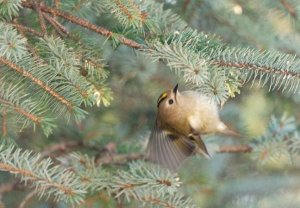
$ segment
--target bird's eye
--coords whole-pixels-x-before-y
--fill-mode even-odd
[[[168,102],[171,106],[174,102],[173,99],[169,99]]]

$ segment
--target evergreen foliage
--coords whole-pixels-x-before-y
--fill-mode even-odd
[[[264,201],[270,207],[275,204],[285,206],[295,190],[299,192],[295,182],[299,182],[298,178],[293,176],[291,181],[279,171],[286,169],[286,175],[291,174],[299,168],[300,143],[299,128],[299,85],[300,81],[299,36],[299,2],[292,0],[243,2],[232,0],[189,0],[170,1],[136,0],[74,0],[61,1],[57,0],[0,0],[0,130],[2,142],[0,149],[0,170],[17,176],[6,190],[3,181],[7,175],[0,173],[0,208],[4,203],[9,207],[33,203],[31,207],[41,207],[48,203],[58,206],[86,207],[107,205],[107,207],[125,206],[182,207],[243,207],[260,207]],[[176,80],[167,69],[171,70],[188,88],[204,93],[223,107],[222,116],[229,126],[241,133],[243,138],[222,141],[218,135],[204,136],[209,152],[215,157],[208,161],[191,159],[178,174],[143,160],[143,152],[146,141],[145,136],[152,127],[155,119],[155,101],[162,91],[173,86]],[[19,181],[25,192],[35,189],[18,202],[3,199],[6,191],[9,199],[13,195],[12,190],[17,187],[15,181]],[[278,201],[272,199],[283,191],[285,195]],[[300,201],[295,201],[290,206],[299,207]],[[262,185],[257,188],[256,181],[260,181]],[[223,153],[239,153],[228,156]],[[37,200],[30,201],[34,196],[38,196]],[[180,82],[180,91],[185,87]],[[34,149],[37,154],[25,149]]]

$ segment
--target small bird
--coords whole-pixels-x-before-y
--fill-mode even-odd
[[[146,154],[149,160],[170,169],[175,170],[190,156],[196,153],[203,154],[206,158],[210,158],[210,156],[205,145],[201,137],[202,134],[222,133],[229,135],[236,135],[236,133],[231,130],[221,121],[219,117],[217,104],[208,97],[207,96],[195,91],[188,91],[178,92],[178,83],[173,89],[163,92],[159,97],[157,103],[157,113],[155,125],[149,139]]]

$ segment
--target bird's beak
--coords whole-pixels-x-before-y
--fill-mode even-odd
[[[178,82],[174,88],[173,87],[173,91],[175,98],[176,102],[177,101],[177,97],[178,87]]]
[[[178,89],[178,82],[175,87],[173,88],[173,92],[176,96]]]

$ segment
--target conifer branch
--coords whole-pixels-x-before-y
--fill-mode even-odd
[[[21,31],[27,32],[39,37],[43,37],[43,34],[42,33],[37,31],[32,28],[24,26],[18,23],[11,23],[11,25],[18,29],[23,30]]]
[[[247,63],[241,63],[235,62],[237,63],[232,62],[218,61],[215,62],[215,64],[222,67],[232,67],[240,69],[247,69],[265,73],[269,73],[283,76],[287,77],[292,78],[292,77],[300,79],[300,72],[291,71],[285,70],[280,70],[273,68],[265,66],[256,66],[255,64]]]
[[[48,35],[45,33],[47,33],[45,21],[41,10],[40,7],[39,2],[35,1],[34,0],[33,6],[37,13],[40,25],[42,32],[43,35]]]
[[[62,37],[64,36],[64,32],[66,34],[70,34],[69,33],[66,28],[62,25],[56,20],[45,13],[43,13],[44,18],[54,27],[58,34]]]
[[[46,178],[42,178],[38,176],[33,172],[26,169],[18,168],[8,164],[1,162],[0,163],[0,170],[12,173],[13,174],[21,175],[22,177],[26,178],[30,178],[31,181],[38,183],[43,183],[48,184],[47,187],[50,188],[54,188],[59,190],[66,194],[71,196],[75,194],[74,190],[61,184],[54,182]]]
[[[31,199],[36,195],[37,195],[37,191],[35,190],[32,191],[26,195],[19,205],[18,208],[26,208],[26,204],[28,204]]]
[[[71,111],[72,109],[72,104],[63,97],[56,92],[52,89],[46,84],[32,75],[31,73],[27,71],[23,68],[13,63],[7,59],[3,57],[0,56],[0,63],[2,63],[6,65],[11,69],[13,69],[21,75],[28,78],[47,92],[52,96],[62,103],[67,106],[68,110]]]
[[[252,152],[253,148],[251,146],[247,145],[242,145],[238,146],[238,145],[236,146],[223,146],[219,147],[219,150],[218,148],[217,153],[248,153]]]
[[[1,114],[2,118],[2,135],[5,137],[7,134],[7,114],[6,109],[3,109]],[[1,103],[1,98],[0,101]]]
[[[280,0],[280,1],[283,6],[288,12],[292,17],[297,18],[297,13],[293,5],[292,5],[287,1],[289,0]]]
[[[109,1],[105,2],[111,14],[115,14],[113,15],[118,19],[120,23],[126,27],[130,27],[135,29],[138,30],[143,30],[143,27],[147,22],[149,15],[148,13],[139,9],[137,4],[134,1],[130,0],[126,1],[118,0],[112,0],[114,1]]]
[[[35,124],[39,124],[42,118],[40,118],[28,112],[22,108],[11,103],[7,100],[0,98],[0,103],[4,104],[5,105],[10,107],[17,112],[22,115],[34,122]],[[6,120],[6,116],[5,114],[5,118]]]
[[[100,34],[104,36],[109,37],[113,36],[114,33],[102,27],[96,25],[84,19],[75,16],[61,10],[50,7],[44,6],[43,5],[40,7],[43,12],[46,12],[51,14],[54,16],[58,16],[63,18],[73,23],[81,26]],[[121,35],[118,35],[117,39],[123,44],[136,49],[141,49],[143,45],[141,45],[136,42]],[[22,6],[32,9],[34,8],[33,4],[32,4],[28,2],[22,2]]]
[[[17,176],[25,183],[30,181],[35,188],[39,196],[54,196],[54,199],[59,201],[64,200],[67,202],[74,204],[78,204],[81,203],[86,192],[85,188],[79,183],[80,179],[73,173],[64,169],[59,166],[54,166],[52,162],[49,158],[47,159],[40,160],[40,155],[18,149],[13,146],[5,147],[2,144],[0,147],[0,170],[8,172]]]

